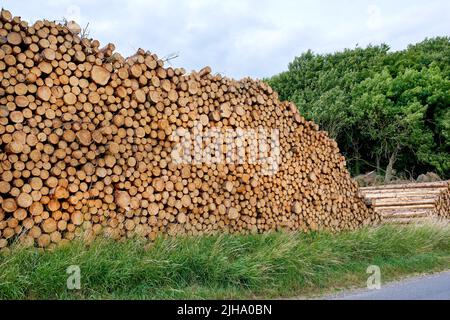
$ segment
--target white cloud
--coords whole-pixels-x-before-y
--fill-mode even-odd
[[[264,77],[283,71],[292,59],[308,49],[318,52],[330,52],[357,45],[362,46],[384,42],[396,49],[402,49],[409,43],[418,42],[428,36],[449,35],[450,23],[448,16],[450,1],[442,0],[394,0],[324,0],[320,1],[306,0],[226,0],[79,0],[0,0],[0,4],[29,21],[45,18],[60,21],[63,17],[74,16],[84,27],[89,21],[90,35],[105,44],[112,41],[123,55],[130,55],[141,47],[163,56],[180,51],[180,57],[173,62],[175,66],[183,66],[188,70],[210,65],[214,71],[238,78],[245,76]]]

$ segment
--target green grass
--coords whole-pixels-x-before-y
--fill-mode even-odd
[[[364,287],[368,276],[365,271],[369,265],[378,265],[381,269],[383,282],[406,275],[447,269],[450,265],[450,227],[441,225],[403,227],[387,226],[337,234],[324,232],[312,233],[277,233],[247,236],[227,235],[196,237],[161,238],[149,246],[137,239],[121,242],[98,240],[88,247],[79,241],[52,251],[40,252],[35,249],[13,248],[10,253],[0,256],[0,299],[165,299],[270,298],[317,294],[340,288],[355,286]],[[79,265],[81,269],[81,290],[69,291],[66,286],[67,275],[66,270],[69,265]]]

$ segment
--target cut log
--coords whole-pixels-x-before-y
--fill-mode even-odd
[[[100,66],[94,66],[92,69],[91,74],[92,80],[96,83],[102,86],[105,86],[108,82],[110,78],[110,72],[104,68]]]
[[[37,95],[41,100],[45,101],[49,101],[51,97],[51,90],[49,87],[45,86],[42,86],[37,89]]]
[[[9,44],[16,46],[21,44],[22,42],[22,38],[20,34],[21,33],[14,32],[10,32],[7,36],[7,40]]]
[[[33,202],[33,199],[31,195],[26,193],[22,193],[18,196],[17,201],[17,203],[20,207],[25,208],[27,208],[31,206]]]

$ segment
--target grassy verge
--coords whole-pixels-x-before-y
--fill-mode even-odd
[[[382,282],[410,274],[447,269],[450,265],[450,226],[426,225],[405,227],[387,226],[337,234],[322,232],[306,234],[296,233],[280,233],[247,236],[225,235],[205,237],[160,238],[150,246],[136,240],[121,242],[98,241],[87,247],[81,243],[74,243],[66,247],[42,253],[34,249],[13,248],[10,254],[0,256],[0,299],[149,299],[258,298],[271,298],[313,294],[351,286],[365,286],[367,277],[366,268],[370,265],[378,265],[382,272]],[[68,275],[65,270],[71,265],[79,265],[81,270],[81,290],[69,291],[66,285]]]

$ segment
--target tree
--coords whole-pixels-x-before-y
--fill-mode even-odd
[[[360,132],[367,140],[373,142],[373,152],[376,157],[387,159],[385,182],[389,182],[392,177],[392,172],[400,151],[407,147],[414,148],[415,144],[432,143],[432,135],[424,128],[423,123],[426,112],[426,107],[414,99],[404,101],[400,99],[396,91],[396,87],[404,85],[401,77],[394,79],[385,68],[385,70],[371,78],[364,80],[354,92],[355,96],[352,106],[352,111],[359,120]],[[413,72],[409,70],[406,72]]]
[[[371,170],[375,167],[381,172],[381,166],[386,168],[388,181],[395,167],[399,172],[414,171],[418,174],[430,170],[436,171],[444,177],[450,177],[450,136],[449,100],[450,62],[450,37],[438,37],[410,46],[405,50],[391,53],[387,45],[371,46],[322,55],[309,51],[294,59],[287,71],[267,80],[272,87],[279,92],[281,99],[293,101],[305,117],[318,123],[322,129],[328,131],[331,137],[336,139],[342,152],[346,157],[352,173],[359,174],[360,170]]]

